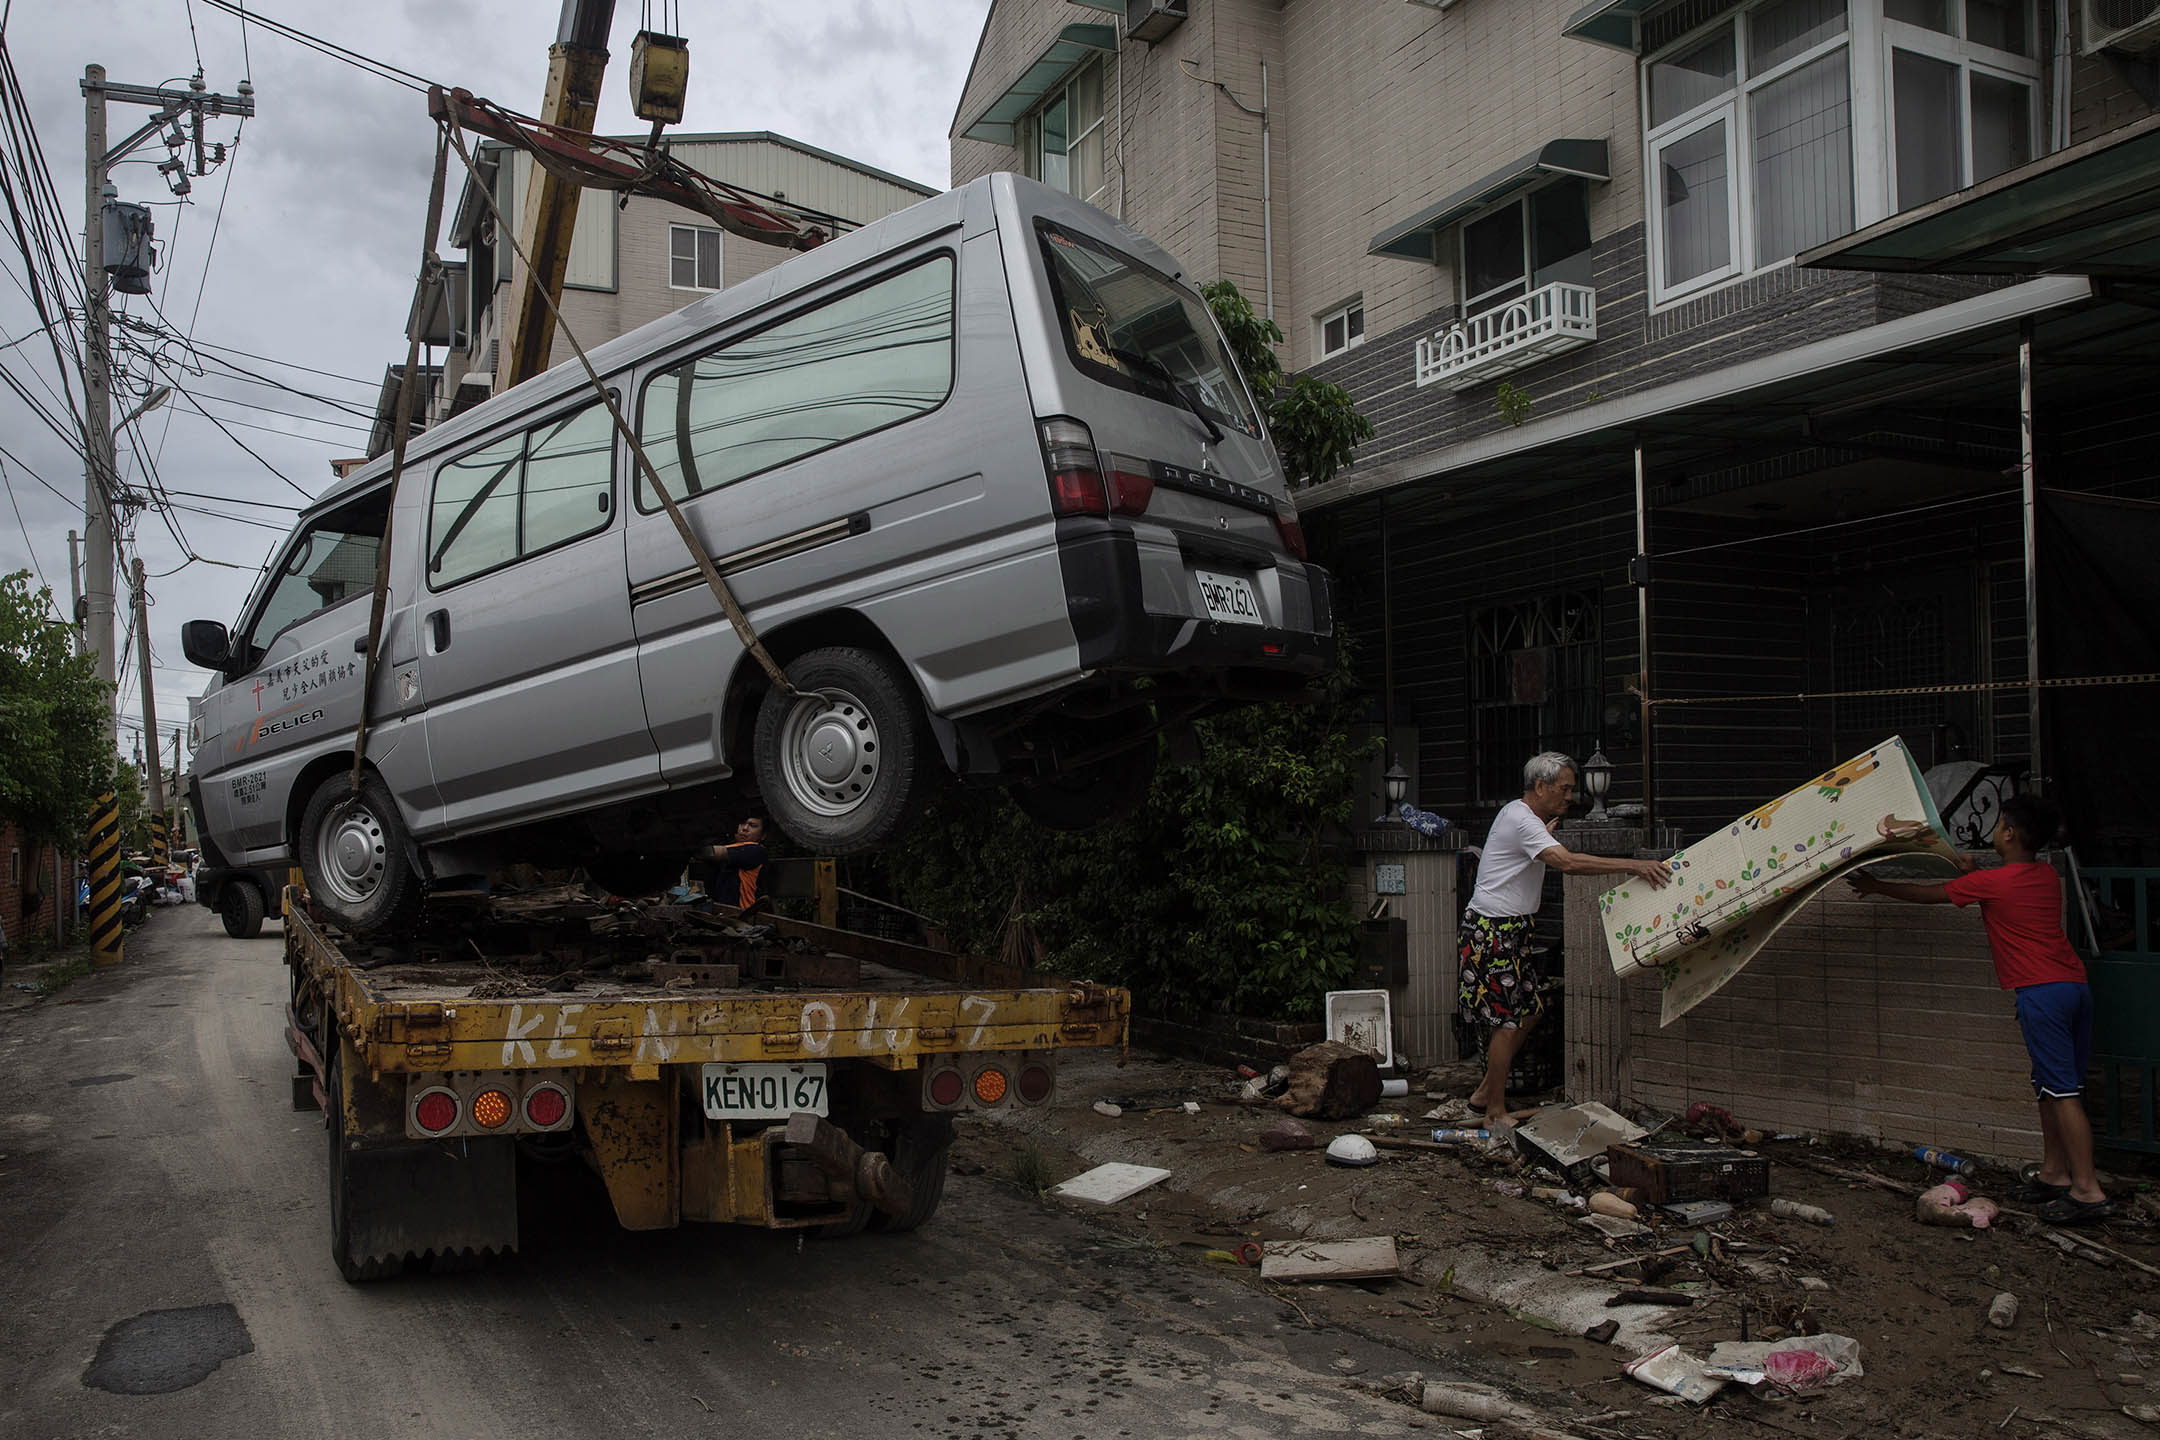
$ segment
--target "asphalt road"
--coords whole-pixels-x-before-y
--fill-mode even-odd
[[[708,1226],[634,1236],[615,1228],[602,1193],[579,1169],[521,1175],[522,1253],[475,1271],[348,1287],[328,1259],[323,1132],[318,1114],[292,1111],[280,1018],[286,982],[276,924],[252,943],[229,940],[207,910],[163,909],[129,939],[127,960],[35,1006],[0,1011],[0,1436],[369,1437],[723,1436],[1216,1437],[1404,1433],[1423,1417],[1340,1384],[1340,1360],[1379,1375],[1417,1362],[1345,1334],[1311,1330],[1236,1281],[1166,1259],[982,1177],[953,1177],[940,1215],[915,1235],[800,1243],[795,1236]]]

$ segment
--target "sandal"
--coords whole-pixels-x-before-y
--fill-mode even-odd
[[[2115,1212],[2111,1201],[2084,1202],[2066,1194],[2041,1205],[2037,1213],[2042,1220],[2052,1225],[2069,1226],[2095,1223],[2111,1217]]]
[[[2070,1186],[2052,1184],[2033,1177],[2029,1177],[2007,1192],[2007,1199],[2018,1204],[2040,1205],[2067,1197],[2070,1192]]]

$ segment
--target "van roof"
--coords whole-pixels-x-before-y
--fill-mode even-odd
[[[1125,223],[1069,195],[1017,174],[999,171],[881,218],[743,281],[588,350],[594,369],[603,376],[852,267],[963,221],[977,206],[993,206],[1001,213],[1043,218],[1094,235],[1176,280],[1184,277],[1176,259]],[[408,463],[462,443],[511,416],[545,407],[590,386],[574,355],[536,377],[416,436],[407,449]],[[387,451],[337,481],[306,507],[309,517],[377,484],[389,473],[392,458]]]

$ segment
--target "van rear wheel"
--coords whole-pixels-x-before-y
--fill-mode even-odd
[[[882,653],[858,647],[826,647],[806,652],[786,668],[795,693],[768,690],[759,709],[754,738],[754,767],[765,804],[780,827],[805,848],[823,854],[846,854],[872,849],[894,836],[921,810],[934,780],[934,750],[914,685],[897,663]]]
[[[349,774],[341,769],[320,783],[303,812],[296,850],[311,899],[339,928],[357,936],[397,930],[416,920],[424,895],[423,879],[413,869],[409,834],[385,783],[372,772],[364,774],[359,793],[352,792]]]
[[[228,935],[237,939],[253,939],[261,934],[265,913],[265,899],[251,882],[235,881],[229,883],[219,896],[218,912]]]

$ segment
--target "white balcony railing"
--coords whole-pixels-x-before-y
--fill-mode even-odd
[[[1590,287],[1555,281],[1510,303],[1482,312],[1418,342],[1416,357],[1416,385],[1441,383],[1458,392],[1500,377],[1596,340],[1596,294]]]

